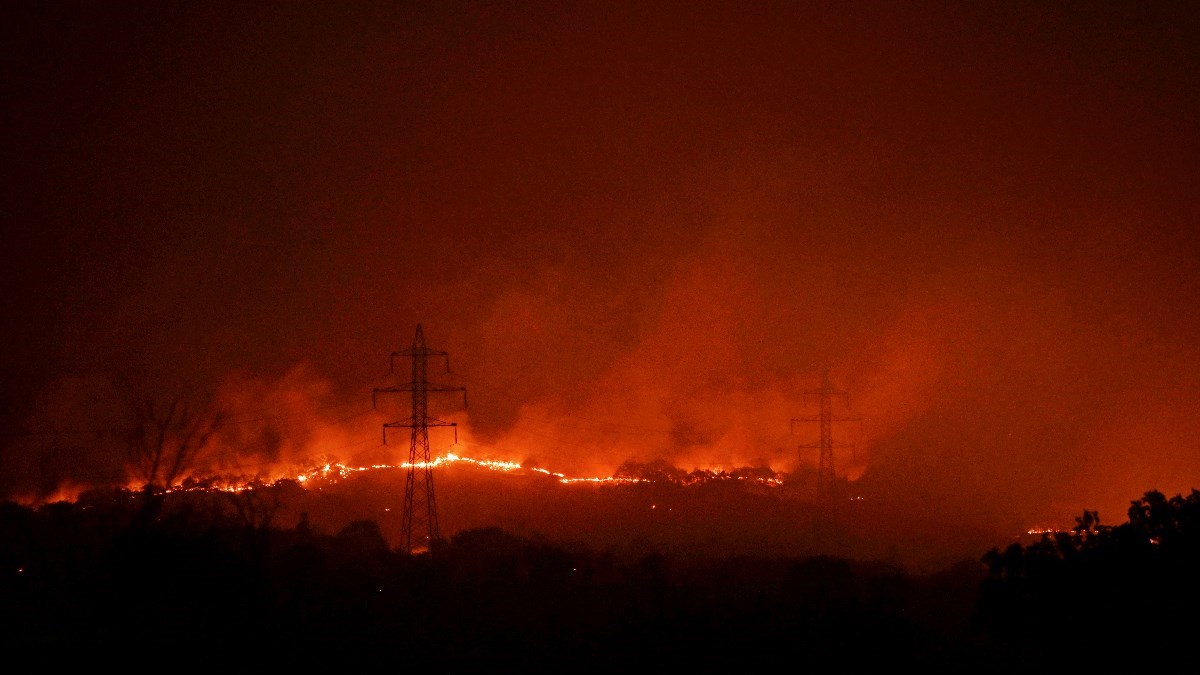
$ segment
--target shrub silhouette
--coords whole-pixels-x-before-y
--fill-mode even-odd
[[[1045,663],[1068,660],[1076,665],[1091,660],[1098,665],[1116,658],[1137,658],[1149,650],[1157,658],[1183,653],[1193,639],[1195,608],[1200,600],[1196,571],[1200,565],[1200,491],[1169,498],[1155,489],[1130,503],[1127,523],[1115,526],[1101,526],[1098,512],[1085,511],[1071,531],[1044,535],[1040,541],[1027,546],[1012,544],[1002,551],[994,548],[982,557],[989,574],[983,584],[979,618],[1006,654],[1027,654]]]

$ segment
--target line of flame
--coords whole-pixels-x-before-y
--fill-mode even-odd
[[[350,466],[340,463],[331,463],[291,476],[270,481],[243,481],[219,483],[215,480],[209,480],[203,485],[185,483],[171,487],[167,492],[218,491],[234,493],[277,485],[286,480],[294,480],[303,485],[315,480],[340,480],[364,471],[390,469],[433,468],[454,463],[467,464],[494,471],[509,473],[520,471],[530,471],[553,477],[563,484],[630,484],[654,482],[650,479],[644,478],[611,476],[607,477],[571,477],[561,473],[538,467],[526,467],[516,461],[488,460],[462,456],[455,453],[448,453],[427,462],[392,464],[376,464],[365,466]],[[749,479],[770,486],[779,486],[783,482],[778,478],[748,478],[744,476],[723,476],[727,479],[745,480]]]

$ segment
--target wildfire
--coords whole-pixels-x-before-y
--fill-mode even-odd
[[[447,453],[428,462],[404,463],[398,465],[378,464],[360,467],[349,466],[339,463],[329,463],[293,477],[302,484],[314,479],[334,480],[343,479],[360,472],[387,469],[432,468],[455,463],[466,464],[489,470],[509,473],[521,471],[531,471],[551,476],[566,484],[581,482],[606,483],[627,483],[648,482],[644,479],[617,477],[569,477],[562,473],[554,472],[542,468],[532,467],[527,468],[517,462],[511,461],[481,459],[466,457],[453,453]]]
[[[218,491],[234,493],[261,488],[267,488],[292,480],[305,488],[320,483],[337,482],[363,472],[415,468],[433,468],[453,464],[464,464],[487,470],[505,473],[532,472],[552,477],[562,484],[631,484],[660,482],[665,479],[631,476],[612,476],[574,477],[539,467],[525,467],[519,462],[468,457],[449,452],[428,462],[353,466],[338,462],[332,462],[297,473],[270,480],[252,479],[237,479],[214,477],[200,479],[192,477],[166,491],[168,492]],[[675,481],[683,485],[692,485],[713,480],[750,481],[772,487],[782,486],[782,478],[777,474],[772,476],[750,475],[744,473],[707,470],[697,470]]]

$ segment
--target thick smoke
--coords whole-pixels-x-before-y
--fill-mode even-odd
[[[816,465],[816,426],[788,422],[817,412],[810,396],[825,370],[851,397],[836,439],[855,445],[835,456],[878,528],[945,546],[949,540],[1067,524],[1086,507],[1113,523],[1144,490],[1185,491],[1199,483],[1200,331],[1197,233],[1195,14],[1165,7],[1123,13],[1083,6],[943,9],[899,4],[844,14],[786,4],[766,10],[703,4],[657,9],[567,7],[535,15],[475,5],[334,11],[333,5],[192,13],[171,6],[119,16],[100,9],[13,19],[28,37],[14,43],[9,101],[28,101],[11,120],[12,221],[28,225],[4,266],[13,346],[1,489],[33,499],[68,486],[124,481],[119,440],[96,432],[121,425],[120,396],[102,391],[136,369],[159,391],[229,415],[210,447],[208,471],[265,475],[324,460],[390,464],[405,459],[406,438],[379,447],[380,424],[408,416],[402,395],[371,411],[370,389],[393,384],[386,357],[407,347],[419,322],[432,347],[450,352],[452,373],[431,367],[432,380],[469,388],[470,408],[435,395],[432,413],[460,424],[461,452],[526,462],[577,475],[609,474],[624,462],[664,459],[683,468],[758,465],[801,474]],[[449,451],[453,434],[435,430],[435,451]]]

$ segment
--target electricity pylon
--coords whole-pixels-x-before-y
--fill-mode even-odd
[[[800,422],[820,422],[820,440],[816,443],[797,445],[803,463],[803,450],[819,448],[817,483],[818,500],[828,506],[831,515],[836,515],[837,493],[834,460],[834,448],[853,448],[852,444],[834,442],[832,435],[832,422],[862,421],[860,417],[834,417],[833,412],[833,398],[840,398],[849,407],[848,392],[835,389],[830,380],[827,368],[823,374],[821,388],[804,392],[806,396],[814,396],[818,398],[820,407],[820,414],[791,419],[791,432],[794,436],[795,423]]]
[[[438,520],[432,461],[430,455],[428,427],[454,427],[457,444],[457,424],[428,416],[427,395],[431,392],[464,392],[464,407],[466,403],[466,387],[450,387],[430,383],[427,379],[428,357],[445,357],[446,373],[450,372],[448,353],[431,349],[426,346],[422,327],[419,323],[410,349],[391,353],[389,363],[391,372],[395,373],[394,367],[396,356],[411,357],[412,373],[410,383],[388,388],[375,388],[372,393],[372,402],[375,407],[379,393],[411,392],[411,416],[404,420],[383,424],[383,444],[387,444],[387,429],[392,428],[410,428],[410,448],[402,519],[400,549],[408,553],[431,548],[439,538]],[[425,538],[414,546],[414,531]]]

